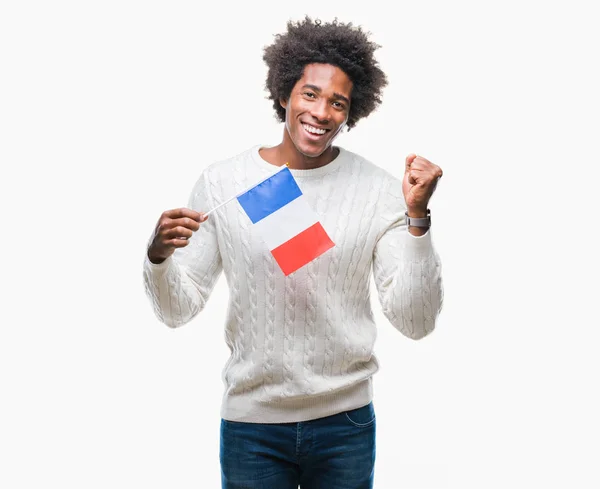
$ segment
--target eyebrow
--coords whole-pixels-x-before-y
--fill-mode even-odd
[[[310,84],[306,84],[301,88],[309,88],[319,93],[323,92],[322,91],[321,88],[315,85]],[[344,101],[349,105],[350,104],[350,100],[346,97],[343,95],[336,92],[334,92],[334,97],[338,99],[340,99]]]

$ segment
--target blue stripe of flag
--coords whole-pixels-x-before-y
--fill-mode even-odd
[[[288,167],[276,173],[271,177],[257,185],[245,193],[236,198],[253,223],[257,222],[276,211],[298,197],[302,195],[302,193]]]

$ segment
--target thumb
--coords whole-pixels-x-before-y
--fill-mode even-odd
[[[405,172],[408,172],[411,164],[417,156],[416,154],[412,153],[406,157],[405,163]]]

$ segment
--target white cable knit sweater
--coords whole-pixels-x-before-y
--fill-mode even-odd
[[[365,405],[372,400],[372,376],[379,368],[373,349],[376,333],[369,295],[371,269],[384,314],[399,331],[410,338],[419,339],[431,332],[442,305],[443,295],[440,261],[431,242],[431,230],[419,238],[408,233],[404,217],[405,206],[400,179],[355,154],[341,148],[338,156],[329,164],[313,170],[290,170],[336,246],[286,278],[236,200],[221,207],[195,232],[188,245],[160,264],[152,264],[145,256],[144,279],[147,294],[160,321],[171,327],[178,327],[188,322],[202,311],[220,274],[223,270],[231,293],[225,324],[226,339],[231,355],[222,372],[225,386],[221,414],[226,420],[268,423],[297,422],[326,416]],[[207,211],[263,179],[278,169],[260,158],[258,145],[239,155],[207,166],[194,186],[188,206],[197,211]]]

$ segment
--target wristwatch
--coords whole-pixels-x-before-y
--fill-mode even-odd
[[[427,209],[427,216],[424,218],[418,218],[410,217],[406,211],[405,213],[406,221],[408,226],[424,228],[429,228],[431,225],[431,213],[429,209]]]

